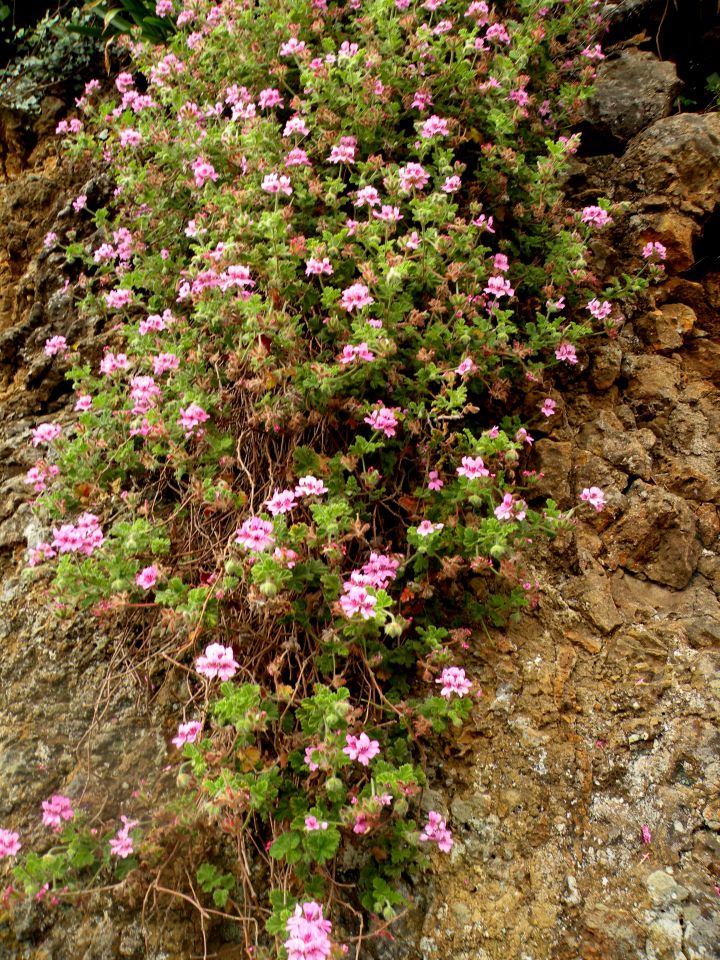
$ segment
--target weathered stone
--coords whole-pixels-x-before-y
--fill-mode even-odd
[[[630,143],[627,150],[616,166],[617,179],[627,188],[642,194],[644,203],[656,202],[655,198],[663,198],[663,207],[672,206],[691,216],[706,216],[713,212],[720,198],[720,115],[716,113],[698,114],[683,113],[660,119],[636,136]]]
[[[608,133],[619,140],[627,141],[655,121],[668,116],[681,86],[673,62],[658,60],[653,54],[632,48],[621,51],[617,59],[607,59],[599,68],[593,95],[585,104],[584,119],[600,133]]]
[[[679,387],[682,376],[681,365],[675,360],[659,356],[637,356],[630,358],[625,358],[623,364],[623,374],[629,379],[627,394],[629,399],[647,404],[652,404],[654,408],[661,408],[667,405],[674,405],[679,398]]]
[[[664,305],[648,314],[640,320],[636,321],[636,325],[652,348],[659,351],[677,350],[683,345],[685,337],[694,329],[697,319],[695,312],[688,305],[671,303]]]
[[[606,542],[608,562],[613,570],[620,566],[634,573],[642,573],[652,580],[679,589],[687,585],[695,569],[702,549],[697,537],[697,522],[691,510],[681,498],[638,481],[631,490],[629,510],[608,530]]]
[[[561,508],[566,508],[572,505],[571,477],[572,461],[572,446],[570,442],[564,441],[557,441],[544,438],[537,441],[534,446],[535,460],[535,468],[544,475],[539,478],[533,488],[533,492],[540,496],[553,498]]]
[[[606,390],[614,384],[620,374],[622,358],[622,348],[616,343],[611,342],[600,346],[593,355],[591,374],[593,385],[600,390]]]

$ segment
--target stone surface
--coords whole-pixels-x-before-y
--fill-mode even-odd
[[[593,95],[584,106],[584,118],[595,130],[596,134],[608,134],[621,141],[627,141],[654,122],[669,115],[681,86],[673,63],[659,60],[653,54],[633,48],[621,50],[616,58],[606,60],[600,65]]]

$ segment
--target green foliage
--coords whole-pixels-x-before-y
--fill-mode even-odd
[[[106,40],[115,36],[138,34],[142,40],[155,44],[165,44],[176,31],[173,19],[158,17],[155,13],[155,2],[151,0],[92,0],[85,8],[89,15],[89,22],[75,25],[71,28],[77,32],[94,38]],[[96,20],[101,20],[103,24],[98,24]]]
[[[0,69],[0,104],[10,109],[31,115],[39,114],[43,97],[50,93],[71,97],[79,93],[83,81],[93,64],[100,61],[100,46],[93,38],[80,36],[77,31],[88,24],[89,16],[75,9],[68,15],[59,12],[45,15],[33,28],[21,28],[12,30],[13,57],[8,64]],[[0,20],[6,22],[10,11],[6,4],[0,7]],[[2,10],[8,11],[3,18]]]

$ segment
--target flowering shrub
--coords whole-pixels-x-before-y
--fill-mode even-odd
[[[589,241],[618,215],[603,200],[579,212],[567,207],[559,185],[578,141],[567,132],[602,53],[594,43],[592,5],[582,0],[545,5],[525,0],[493,8],[482,0],[356,0],[347,4],[297,0],[249,5],[191,0],[177,12],[178,32],[168,47],[133,46],[134,72],[118,76],[116,102],[94,105],[92,83],[82,101],[83,117],[62,122],[68,151],[101,157],[117,182],[112,207],[91,211],[101,236],[94,247],[71,243],[67,258],[82,265],[76,309],[108,321],[104,355],[79,358],[61,338],[49,339],[45,352],[71,367],[78,417],[72,430],[41,424],[32,439],[50,451],[27,475],[51,520],[52,536],[32,551],[31,564],[55,558],[55,588],[62,603],[92,607],[101,618],[131,617],[148,645],[193,658],[194,718],[182,721],[171,743],[183,752],[182,782],[201,800],[200,814],[233,840],[232,873],[203,864],[199,887],[239,917],[257,909],[287,957],[328,956],[335,948],[328,911],[347,924],[352,906],[337,876],[356,869],[359,901],[367,912],[390,921],[402,901],[397,882],[432,849],[450,852],[453,834],[438,810],[416,820],[424,780],[421,741],[463,723],[480,693],[464,658],[481,625],[499,625],[529,605],[532,585],[521,572],[524,546],[570,521],[552,502],[538,504],[521,458],[533,439],[517,413],[528,390],[543,398],[553,365],[576,365],[582,338],[617,328],[621,300],[643,288],[643,278],[627,276],[605,287],[592,273]],[[110,844],[118,858],[133,846],[127,820]],[[555,414],[555,402],[548,396],[534,404],[538,425]],[[643,251],[648,274],[659,270],[657,243]],[[603,492],[590,487],[582,498],[601,510]],[[257,908],[258,878],[270,897]]]

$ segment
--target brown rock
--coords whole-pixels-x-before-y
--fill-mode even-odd
[[[540,496],[552,497],[562,509],[572,505],[573,501],[570,481],[572,465],[572,446],[571,442],[556,441],[545,438],[537,441],[534,446],[537,470],[543,474],[532,490]]]
[[[694,329],[697,319],[695,312],[688,305],[677,303],[669,303],[637,320],[636,325],[638,329],[652,348],[659,351],[668,350],[676,350],[682,347],[685,337]]]
[[[702,549],[697,536],[697,522],[691,509],[681,498],[638,481],[631,491],[629,509],[607,532],[605,539],[608,562],[613,570],[620,566],[636,574],[643,574],[653,581],[679,589],[686,587],[694,571]]]

